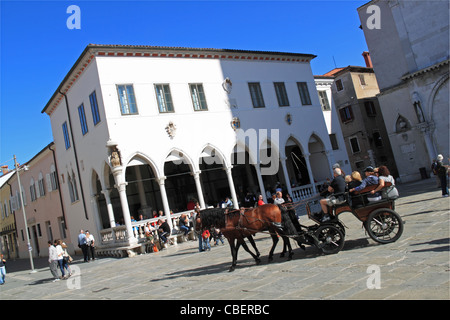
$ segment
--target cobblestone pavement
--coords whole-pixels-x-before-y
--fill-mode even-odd
[[[249,254],[240,249],[237,269],[233,272],[227,272],[231,262],[230,250],[228,244],[212,247],[212,251],[199,253],[196,241],[185,242],[157,253],[142,255],[131,258],[102,258],[90,263],[83,263],[77,258],[71,267],[78,273],[64,281],[52,282],[46,259],[35,259],[36,273],[30,273],[29,260],[8,261],[6,283],[0,287],[0,300],[13,299],[146,299],[171,300],[176,299],[263,300],[284,299],[435,299],[446,300],[450,299],[449,290],[449,198],[441,198],[441,191],[435,187],[434,178],[398,186],[401,196],[396,203],[396,210],[403,218],[405,225],[403,235],[397,242],[385,245],[374,242],[366,234],[359,221],[348,212],[340,216],[347,228],[345,247],[336,255],[323,255],[317,248],[310,246],[304,251],[295,245],[293,260],[289,261],[276,255],[273,263],[266,262],[271,243],[270,237],[265,234],[256,235],[256,243],[262,255],[262,263],[256,266]],[[300,222],[307,225],[311,223],[304,215]],[[282,248],[281,240],[275,252],[280,253]]]

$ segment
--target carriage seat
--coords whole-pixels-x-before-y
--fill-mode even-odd
[[[353,196],[350,198],[363,198],[361,203],[357,204],[359,205],[354,206],[355,208],[364,206],[370,204],[376,203],[388,200],[394,200],[394,198],[391,198],[387,199],[382,197],[380,200],[376,201],[369,202],[364,196],[367,196],[371,191],[376,189],[379,185],[380,184],[376,185],[370,185],[359,191],[354,191]],[[392,183],[386,181],[384,187],[380,190],[378,191],[380,192],[389,188],[392,186]]]

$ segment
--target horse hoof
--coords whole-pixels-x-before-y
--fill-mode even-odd
[[[280,256],[280,258],[283,258],[285,254],[283,253],[281,253]]]
[[[261,263],[261,259],[257,258],[259,259],[255,259],[256,265],[259,265]]]
[[[233,272],[235,269],[235,267],[230,267],[229,270],[229,272]]]
[[[269,257],[268,260],[268,262],[272,262],[273,261],[273,257]]]
[[[292,259],[293,254],[290,254],[288,257],[287,261],[291,261]]]

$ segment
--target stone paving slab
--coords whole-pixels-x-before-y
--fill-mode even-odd
[[[290,261],[279,257],[282,247],[281,240],[278,244],[273,262],[267,263],[267,256],[272,243],[268,234],[257,234],[256,242],[263,259],[258,266],[245,251],[240,249],[236,271],[227,272],[232,260],[228,244],[212,247],[212,251],[199,253],[197,242],[189,241],[156,253],[141,255],[131,258],[102,258],[90,263],[82,263],[79,256],[72,265],[77,274],[65,281],[52,282],[46,258],[35,260],[37,273],[29,273],[29,260],[8,261],[6,284],[0,287],[0,300],[34,299],[43,300],[120,300],[242,300],[246,301],[323,299],[332,300],[343,299],[354,300],[431,299],[450,300],[449,233],[449,198],[442,198],[439,189],[435,188],[435,179],[430,179],[398,186],[401,196],[396,202],[396,210],[405,222],[404,234],[396,243],[381,245],[371,240],[366,234],[359,220],[347,213],[340,216],[346,227],[346,242],[342,251],[334,255],[323,255],[317,248],[309,246],[304,251],[294,244],[294,258]],[[369,267],[379,268],[379,288],[369,289],[368,286],[376,284],[372,278],[375,274],[369,271]],[[312,224],[306,217],[301,216],[301,224]]]

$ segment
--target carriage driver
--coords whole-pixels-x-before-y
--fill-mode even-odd
[[[344,177],[342,176],[342,172],[340,168],[334,168],[333,171],[334,178],[331,182],[327,190],[332,194],[325,198],[320,200],[320,204],[323,211],[318,215],[323,215],[321,222],[324,222],[330,220],[330,217],[328,213],[328,207],[333,205],[338,204],[345,202],[345,200],[342,195],[345,192],[346,185]],[[340,197],[336,195],[341,195]]]

